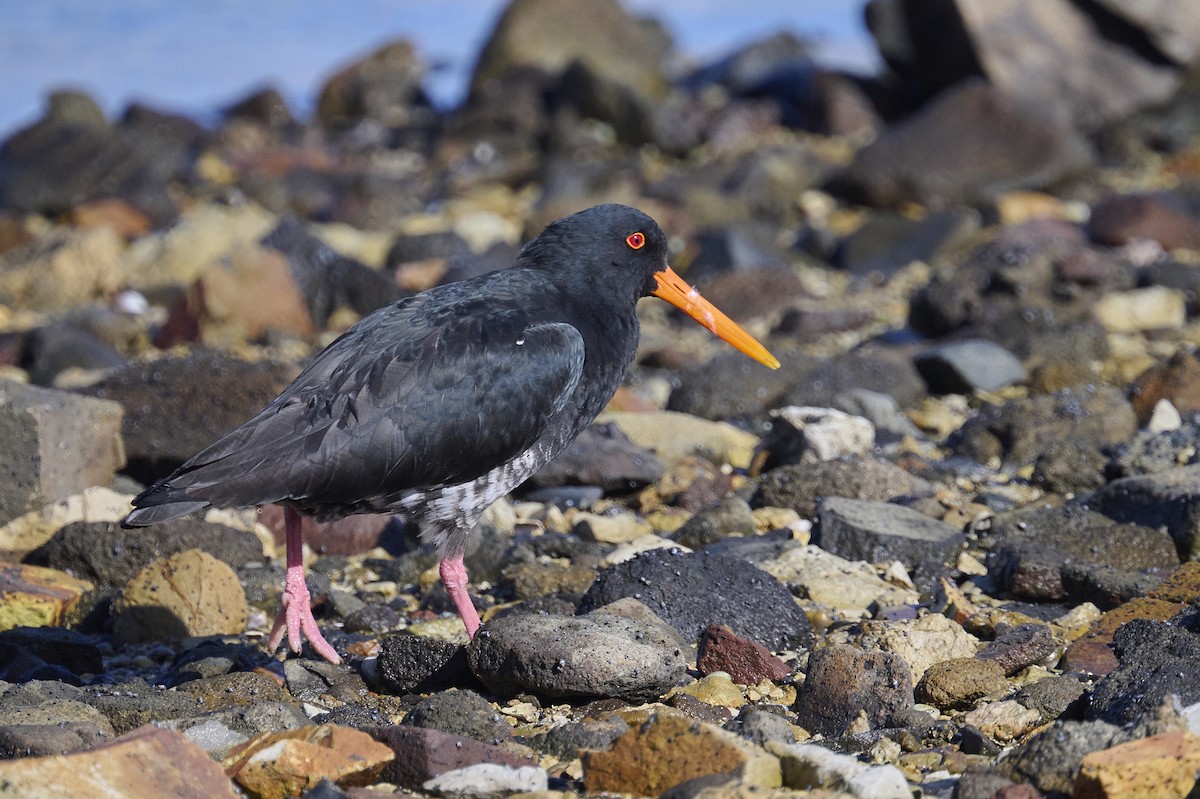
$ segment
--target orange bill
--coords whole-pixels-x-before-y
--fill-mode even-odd
[[[742,328],[701,296],[697,290],[689,285],[668,266],[654,275],[658,287],[651,293],[674,305],[717,336],[748,356],[773,369],[779,368],[780,362],[761,344]]]

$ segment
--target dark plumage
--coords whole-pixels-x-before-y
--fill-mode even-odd
[[[424,536],[437,542],[447,585],[472,635],[478,623],[466,594],[461,559],[469,533],[483,511],[565,448],[602,409],[618,387],[634,357],[638,338],[637,301],[651,292],[670,300],[765,364],[778,365],[767,351],[730,323],[669,272],[665,235],[649,216],[626,206],[602,205],[555,222],[522,250],[514,267],[405,298],[368,316],[325,349],[272,404],[138,496],[125,524],[139,527],[209,507],[249,506],[275,502],[288,508],[289,585],[284,600],[300,600],[291,572],[299,563],[299,512],[327,520],[355,513],[398,512],[420,523]],[[288,622],[289,643],[299,651],[291,616],[281,613],[272,642]],[[306,633],[316,646],[305,591],[303,610]],[[450,584],[461,577],[460,593]]]

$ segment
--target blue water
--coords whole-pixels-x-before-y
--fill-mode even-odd
[[[388,41],[408,37],[432,68],[427,88],[438,103],[449,107],[460,100],[476,54],[504,0],[346,0],[342,3],[289,0],[0,0],[0,137],[39,116],[47,89],[66,86],[87,89],[112,114],[134,100],[208,120],[221,107],[266,84],[280,88],[299,113],[307,113],[318,87],[333,70]],[[861,0],[625,0],[629,9],[661,19],[674,38],[680,57],[700,64],[756,39],[784,29],[816,40],[823,63],[866,73],[877,68],[878,57],[861,24]]]

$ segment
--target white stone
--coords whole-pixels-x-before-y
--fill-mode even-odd
[[[476,799],[493,796],[505,796],[513,794],[548,790],[548,775],[544,769],[533,766],[515,768],[491,763],[481,763],[445,772],[423,783],[423,789],[444,797],[472,797]]]

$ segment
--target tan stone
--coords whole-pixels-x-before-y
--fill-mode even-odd
[[[1105,750],[1090,753],[1083,758],[1075,786],[1074,799],[1170,799],[1192,795],[1200,768],[1200,737],[1183,730],[1170,732],[1118,745]]]
[[[686,414],[667,411],[645,413],[611,412],[602,414],[598,422],[614,422],[633,443],[651,450],[665,463],[670,464],[689,456],[699,456],[718,464],[726,464],[743,468],[750,466],[758,438],[727,423],[705,420]]]
[[[172,640],[205,635],[236,634],[244,631],[249,613],[244,591],[236,574],[228,565],[209,554],[196,548],[164,558],[156,559],[146,566],[129,582],[119,598],[113,603],[114,635],[123,642]]]
[[[77,579],[66,573],[55,569],[0,561],[0,630],[7,630],[20,626],[37,627],[58,625],[83,594],[94,587],[92,583]]]
[[[87,230],[57,230],[26,247],[6,254],[0,262],[0,301],[11,307],[42,311],[57,311],[69,309],[103,297],[111,297],[124,287],[126,272],[123,266],[121,237],[110,227],[98,227]]]
[[[94,749],[71,754],[0,761],[0,799],[129,799],[235,799],[240,795],[218,764],[180,732],[145,725]]]
[[[1122,292],[1111,292],[1100,298],[1093,307],[1093,315],[1108,332],[1128,332],[1158,329],[1173,329],[1182,327],[1186,320],[1186,299],[1182,291],[1161,286],[1156,286]]]
[[[979,641],[955,621],[940,614],[929,614],[914,620],[884,621],[868,621],[863,623],[863,633],[858,643],[864,649],[876,648],[897,654],[905,660],[912,671],[914,681],[919,681],[927,669],[936,663],[953,658],[969,658],[974,656],[978,650]]]
[[[1013,741],[1031,731],[1039,724],[1041,717],[1038,711],[1025,707],[1014,700],[1006,700],[983,705],[964,715],[964,721],[978,729],[999,743],[1007,743]]]
[[[364,785],[371,783],[395,756],[391,748],[360,731],[332,724],[316,726],[262,735],[233,749],[223,762],[227,774],[249,793],[261,799],[282,799],[300,794],[312,788],[324,778],[341,786]]]
[[[715,726],[677,715],[657,713],[620,736],[610,750],[587,752],[583,758],[585,786],[589,792],[604,791],[653,796],[690,779],[713,774],[731,774],[744,783],[766,788],[780,788],[782,779],[779,761],[773,756],[736,735]]]
[[[622,512],[611,516],[584,512],[578,514],[572,532],[586,540],[614,544],[629,543],[653,532],[650,525],[631,512]]]
[[[0,527],[0,552],[26,553],[42,545],[64,526],[77,521],[119,521],[130,511],[132,495],[117,493],[105,487],[95,486],[20,516]]]

